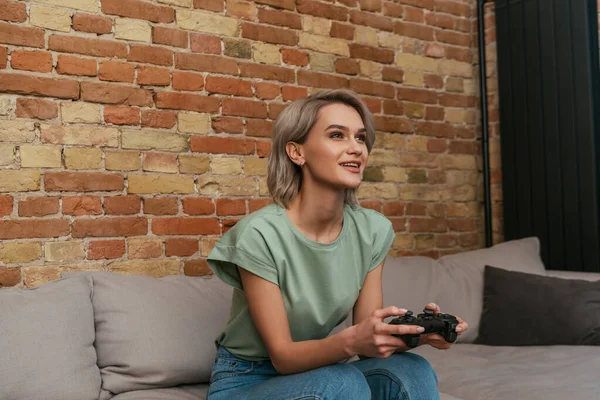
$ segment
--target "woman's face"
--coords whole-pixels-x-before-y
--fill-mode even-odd
[[[305,166],[313,179],[320,183],[326,184],[338,189],[358,188],[362,180],[362,175],[368,159],[368,151],[366,143],[366,131],[362,120],[359,114],[353,107],[339,103],[334,103],[322,107],[319,112],[317,121],[309,133],[306,141],[302,146]]]

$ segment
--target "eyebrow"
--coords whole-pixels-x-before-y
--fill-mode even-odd
[[[327,130],[334,129],[338,129],[342,130],[347,131],[349,130],[346,126],[334,124],[332,124],[325,129]],[[362,128],[357,131],[361,133],[366,133],[366,128]]]

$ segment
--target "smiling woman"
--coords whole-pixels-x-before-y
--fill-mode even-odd
[[[419,333],[422,328],[409,325],[391,325],[384,322],[387,317],[404,314],[407,310],[394,307],[382,308],[382,271],[385,258],[395,236],[391,222],[380,213],[359,206],[356,195],[375,137],[371,114],[358,97],[350,91],[338,90],[321,92],[291,104],[280,115],[274,127],[272,152],[268,164],[268,186],[275,203],[245,217],[224,235],[208,257],[208,262],[215,275],[234,288],[230,321],[217,339],[218,353],[212,372],[208,400],[261,398],[278,399],[395,399],[402,395],[409,398],[438,399],[437,377],[426,360],[409,352],[405,342],[394,335]],[[442,348],[451,346],[442,339],[423,335],[420,343]],[[354,325],[334,334],[330,334],[352,312]],[[349,363],[340,362],[355,355],[361,356],[362,360]],[[429,304],[434,312],[441,312],[435,304]]]

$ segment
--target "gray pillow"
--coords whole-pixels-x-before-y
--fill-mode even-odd
[[[102,388],[114,394],[137,390],[156,388],[166,388],[183,384],[208,382],[216,353],[214,340],[225,326],[229,318],[231,299],[231,288],[216,278],[173,276],[158,278],[136,275],[124,275],[105,272],[97,272],[92,274],[94,292],[92,298],[96,327],[96,347],[102,378]]]
[[[94,347],[94,322],[91,298],[92,282],[90,277],[82,276],[77,278],[54,281],[33,289],[4,289],[0,291],[0,399],[7,400],[35,399],[54,400],[97,400],[100,392],[101,380],[100,372],[96,364],[96,353]]]
[[[545,275],[545,267],[540,256],[540,246],[538,238],[531,237],[502,243],[489,248],[474,250],[446,256],[439,258],[439,263],[445,267],[447,274],[446,280],[442,285],[439,292],[438,301],[442,311],[461,317],[469,324],[469,330],[459,337],[460,342],[469,343],[474,341],[478,333],[483,304],[484,278],[484,270],[486,265],[492,265],[499,268],[541,275]]]

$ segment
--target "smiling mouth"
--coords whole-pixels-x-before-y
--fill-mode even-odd
[[[338,165],[342,166],[345,169],[351,172],[358,173],[360,172],[360,168],[361,164],[359,163],[353,162],[350,162],[346,163],[342,163]]]

